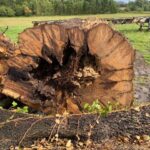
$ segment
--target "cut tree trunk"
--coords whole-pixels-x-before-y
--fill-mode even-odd
[[[133,87],[132,83],[133,77],[133,65],[135,52],[125,37],[110,27],[107,23],[100,20],[92,20],[70,19],[72,20],[60,21],[53,21],[48,24],[44,24],[27,29],[19,35],[19,42],[17,46],[13,46],[7,39],[1,36],[0,43],[0,54],[2,54],[6,57],[1,57],[0,62],[0,74],[1,78],[0,83],[1,84],[0,91],[3,95],[13,98],[35,109],[41,110],[46,113],[64,112],[67,108],[71,113],[79,113],[82,109],[84,103],[91,103],[97,99],[106,107],[108,102],[118,102],[124,106],[131,106],[133,99]]]
[[[115,112],[109,114],[105,117],[101,117],[95,114],[70,115],[53,117],[48,116],[46,117],[42,116],[38,116],[26,114],[22,114],[14,112],[4,110],[0,110],[0,145],[1,149],[9,149],[10,146],[30,146],[35,141],[39,139],[46,138],[50,140],[53,139],[53,141],[56,134],[61,139],[67,138],[67,139],[83,141],[90,140],[94,142],[100,142],[113,137],[128,137],[133,139],[137,136],[146,135],[150,135],[150,105],[146,105],[135,109],[131,109],[127,111],[124,110]]]

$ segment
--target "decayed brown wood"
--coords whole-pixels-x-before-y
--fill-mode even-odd
[[[97,99],[103,104],[107,105],[108,101],[119,102],[124,106],[131,106],[133,99],[133,89],[132,85],[133,73],[134,50],[125,37],[110,27],[106,22],[99,20],[92,20],[70,19],[72,20],[60,21],[55,21],[48,24],[42,24],[42,25],[27,29],[19,35],[19,42],[17,46],[12,46],[13,48],[10,54],[10,42],[3,39],[1,40],[0,47],[3,47],[1,54],[7,53],[6,57],[1,58],[0,63],[1,85],[1,93],[7,96],[14,98],[31,107],[46,112],[62,112],[66,109],[74,113],[82,111],[82,107],[85,102],[91,103]],[[7,42],[7,44],[3,44]]]
[[[138,16],[136,17],[130,17],[122,18],[124,17],[118,18],[99,18],[99,20],[104,20],[105,21],[112,22],[114,24],[127,24],[136,23],[134,21],[136,20],[148,18],[148,16]],[[34,26],[36,26],[44,24],[50,24],[54,22],[55,21],[49,20],[45,21],[34,21],[32,22]]]
[[[67,138],[71,139],[84,141],[88,139],[92,140],[95,142],[99,142],[113,137],[117,137],[121,136],[134,138],[135,136],[146,135],[150,135],[150,105],[146,105],[148,106],[144,106],[126,111],[122,111],[114,112],[105,117],[101,117],[95,114],[85,114],[79,115],[63,116],[53,117],[45,116],[47,117],[41,116],[35,116],[27,114],[22,114],[14,112],[4,110],[0,110],[0,145],[1,149],[7,149],[12,145],[16,146],[20,145],[24,146],[28,146],[32,144],[35,140],[44,138],[51,139],[58,133],[59,138]]]
[[[109,21],[107,22],[112,22],[114,24],[128,24],[132,23],[135,18],[142,18],[140,17],[129,17],[127,18],[102,18],[98,20],[100,20]],[[55,21],[49,20],[45,21],[34,21],[32,22],[34,26],[38,26],[44,24],[50,24],[54,22]],[[145,17],[143,16],[143,18],[147,18]]]

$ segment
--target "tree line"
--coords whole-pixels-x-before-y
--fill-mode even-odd
[[[150,11],[150,0],[137,0],[135,1],[131,1],[128,3],[127,10],[132,11]]]
[[[116,13],[123,9],[120,9],[121,5],[114,0],[0,0],[0,16],[30,16],[35,15],[33,16],[56,15],[70,15],[87,14],[91,14],[110,13]],[[123,5],[125,9],[125,11],[140,11],[138,10],[145,11],[150,11],[150,1],[148,0],[136,0],[133,2],[134,1],[127,3],[129,4]]]
[[[107,13],[116,13],[118,8],[117,5],[117,3],[113,0],[0,0],[0,16],[22,16],[41,15],[69,15],[84,14],[88,14]]]

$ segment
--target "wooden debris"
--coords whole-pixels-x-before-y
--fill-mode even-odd
[[[0,54],[7,56],[0,59],[0,79],[0,93],[17,100],[27,105],[32,108],[49,113],[65,112],[67,109],[73,113],[81,112],[84,103],[91,103],[97,99],[105,106],[109,102],[119,102],[124,106],[131,106],[133,99],[133,87],[132,83],[133,77],[133,66],[135,51],[124,36],[111,28],[107,23],[100,20],[92,20],[70,19],[72,20],[60,21],[54,21],[48,24],[44,24],[31,28],[27,29],[19,35],[19,42],[17,46],[15,46],[2,36],[0,38]]]

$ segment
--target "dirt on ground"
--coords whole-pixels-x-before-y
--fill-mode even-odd
[[[150,140],[149,136],[145,136],[147,135],[139,137],[138,135],[136,139],[131,139],[127,137],[111,138],[113,139],[106,140],[100,143],[93,143],[92,141],[88,140],[84,142],[78,141],[74,141],[67,139],[59,139],[56,137],[52,140],[54,141],[49,142],[45,139],[39,140],[34,143],[30,148],[25,148],[22,150],[149,150],[150,148]],[[20,150],[19,147],[11,147],[10,150]]]
[[[136,60],[134,66],[135,77],[134,84],[134,91],[135,91],[134,95],[135,99],[135,103],[141,103],[150,102],[150,64],[146,63],[143,56],[139,53],[137,51],[136,56]],[[150,53],[149,54],[150,56]]]

